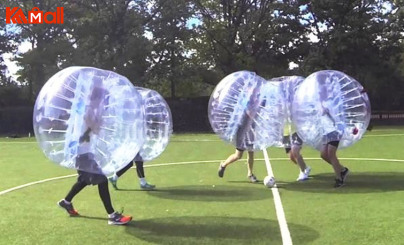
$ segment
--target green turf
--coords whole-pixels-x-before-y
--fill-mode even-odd
[[[260,184],[247,183],[245,159],[227,167],[223,180],[217,177],[217,164],[235,150],[211,134],[185,134],[174,135],[166,150],[158,159],[147,164],[146,173],[148,180],[157,186],[157,190],[152,192],[140,191],[136,175],[133,169],[119,179],[118,184],[121,190],[116,191],[111,188],[111,195],[115,209],[119,210],[123,207],[125,213],[133,215],[135,219],[128,226],[108,226],[106,216],[96,187],[87,187],[74,200],[75,206],[83,216],[71,219],[55,203],[67,193],[76,177],[51,181],[16,190],[0,196],[0,244],[282,244],[280,232],[271,191]],[[286,159],[283,149],[275,148],[268,149],[292,239],[294,244],[402,244],[401,233],[404,229],[402,201],[404,197],[404,162],[395,162],[382,159],[402,159],[402,143],[404,139],[404,128],[392,128],[382,127],[369,133],[357,144],[338,153],[342,163],[349,167],[352,172],[347,181],[347,185],[340,189],[333,189],[332,167],[320,160],[318,152],[305,147],[302,154],[307,158],[316,158],[306,161],[312,168],[312,179],[303,183],[297,183],[298,168]],[[27,183],[54,177],[75,174],[73,170],[64,169],[48,161],[38,148],[33,138],[12,139],[0,138],[0,192]],[[256,153],[255,174],[261,180],[267,175],[262,153]],[[175,165],[159,166],[160,163],[173,163],[194,162]],[[348,158],[370,158],[365,160]]]

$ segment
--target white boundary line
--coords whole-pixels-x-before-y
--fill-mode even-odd
[[[275,181],[275,185],[271,188],[275,206],[276,213],[280,229],[282,240],[282,244],[285,245],[292,245],[292,239],[288,227],[285,214],[283,208],[282,202],[280,196],[279,191]],[[274,176],[272,168],[270,162],[268,154],[266,149],[263,150],[263,151],[265,162],[267,168],[268,176]]]
[[[17,190],[34,185],[51,181],[56,180],[73,177],[77,176],[77,174],[72,174],[70,175],[62,176],[45,179],[28,183],[8,189],[1,191],[0,192],[0,196],[13,191]],[[148,168],[149,167],[154,167],[174,165],[181,165],[201,163],[218,163],[222,160],[207,160],[205,161],[187,161],[181,162],[163,163],[159,164],[145,165],[144,167]],[[340,160],[366,161],[375,161],[398,162],[404,162],[404,159],[400,159],[368,158],[347,158],[339,157]],[[287,158],[272,158],[272,160],[283,161],[288,161],[291,159]],[[305,159],[310,160],[323,160],[320,158],[315,158],[305,157]],[[261,161],[265,160],[265,158],[257,158],[256,161]]]
[[[30,186],[37,184],[46,182],[61,179],[73,177],[78,175],[77,174],[73,174],[71,175],[62,176],[58,177],[50,178],[38,181],[32,182],[22,185],[11,188],[0,192],[0,196],[5,194],[9,192],[24,188]]]
[[[378,134],[380,135],[376,134],[374,135],[364,135],[363,138],[374,137],[387,137],[400,136],[404,136],[404,134]]]
[[[277,186],[276,187],[276,183],[273,188],[271,188],[274,199],[275,206],[276,212],[277,217],[280,228],[283,245],[293,245],[289,229],[288,228],[285,215]],[[56,180],[68,178],[77,176],[77,174],[70,174],[72,175],[61,176],[32,182],[1,191],[0,192],[0,196],[10,192],[34,185],[51,181]],[[208,160],[204,161],[187,161],[181,162],[165,163],[149,165],[145,165],[145,167],[154,167],[174,165],[182,165],[198,163],[209,163],[220,162],[220,160]],[[400,162],[404,162],[404,159],[363,158],[338,158],[342,160],[367,161],[377,161]],[[267,151],[264,149],[263,151],[264,155],[264,159],[260,158],[254,160],[260,161],[265,160],[267,171],[269,176],[274,176],[270,163]],[[289,160],[289,158],[274,158],[271,160]],[[321,158],[304,158],[310,160],[321,160]]]

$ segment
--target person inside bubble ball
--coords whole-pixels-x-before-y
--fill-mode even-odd
[[[285,113],[287,117],[285,121],[283,136],[283,144],[286,152],[289,156],[290,160],[299,167],[300,171],[298,176],[297,181],[304,181],[309,179],[309,175],[311,170],[311,166],[307,166],[301,154],[301,150],[303,145],[303,141],[302,140],[297,133],[292,122],[291,117],[292,119],[291,112],[291,101],[293,100],[293,96],[297,88],[300,77],[288,77],[294,80],[285,80],[287,86],[287,90],[285,92]],[[293,81],[293,83],[290,82]]]
[[[333,94],[332,88],[333,88],[332,84],[326,84],[331,82],[329,80],[327,77],[323,86],[319,86],[319,92],[321,107],[321,116],[320,118],[321,126],[323,130],[322,137],[321,158],[327,162],[332,165],[335,175],[335,183],[334,187],[338,188],[344,185],[346,179],[349,172],[349,169],[341,164],[336,154],[337,152],[338,146],[343,134],[344,129],[344,125],[341,121],[336,120],[333,115],[337,115],[336,110],[338,110],[332,102],[334,98],[337,98]]]
[[[92,141],[97,140],[94,136],[98,134],[101,128],[102,120],[103,101],[107,93],[105,89],[95,86],[92,90],[89,104],[85,106],[83,134],[79,138],[77,149],[76,166],[78,170],[78,179],[64,199],[60,200],[58,204],[61,208],[65,209],[70,216],[77,216],[80,214],[73,208],[72,200],[79,192],[89,185],[97,185],[100,197],[108,215],[108,224],[115,225],[124,225],[132,220],[132,216],[126,216],[114,210],[111,200],[108,185],[108,181],[106,177],[102,172],[96,161],[91,145]]]
[[[241,122],[237,128],[236,137],[236,148],[235,153],[231,154],[225,161],[219,164],[218,175],[221,179],[224,175],[224,172],[227,166],[237,161],[242,157],[244,152],[248,149],[252,149],[254,138],[254,133],[255,124],[253,120],[257,112],[255,106],[259,101],[259,96],[258,89],[253,89],[251,98],[248,102],[245,110],[242,116]],[[253,173],[254,157],[254,151],[248,150],[247,163],[247,176],[248,180],[252,183],[260,182]],[[265,106],[265,100],[263,100],[261,106]]]
[[[297,181],[304,181],[309,179],[309,175],[311,170],[311,167],[306,165],[306,164],[301,153],[300,154],[302,148],[303,142],[296,132],[294,132],[290,136],[290,131],[289,126],[288,128],[284,130],[283,144],[287,155],[288,154],[289,154],[290,160],[299,167],[300,171],[298,176]]]
[[[156,186],[148,183],[145,176],[144,169],[144,162],[142,158],[139,153],[135,156],[135,157],[133,161],[132,161],[126,166],[111,177],[109,178],[108,179],[116,190],[118,190],[117,182],[119,177],[121,176],[129,169],[133,166],[133,162],[135,162],[137,175],[139,179],[140,183],[140,188],[143,190],[154,190]]]

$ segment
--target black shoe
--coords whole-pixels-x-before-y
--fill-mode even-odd
[[[225,167],[222,166],[221,163],[220,163],[218,171],[218,176],[222,178],[224,175]]]
[[[344,185],[344,181],[339,179],[335,179],[334,189],[335,188],[339,188],[343,186]]]
[[[342,171],[341,172],[341,178],[343,181],[344,183],[346,179],[348,174],[349,174],[349,169],[345,167],[346,168]]]
[[[125,216],[121,213],[115,212],[108,218],[108,224],[111,225],[122,225],[126,224],[132,220],[132,217],[130,216]]]
[[[70,216],[78,216],[79,214],[74,208],[72,203],[69,204],[63,199],[61,200],[57,203],[61,208],[65,209]]]

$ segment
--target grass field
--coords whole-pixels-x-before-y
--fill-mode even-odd
[[[0,227],[0,244],[283,244],[271,190],[260,184],[247,183],[245,159],[228,167],[223,180],[217,177],[218,163],[233,152],[233,147],[221,141],[214,134],[182,134],[173,136],[165,152],[156,160],[147,164],[145,169],[148,180],[157,186],[157,190],[152,192],[140,191],[135,170],[131,170],[119,179],[119,192],[110,188],[114,208],[119,210],[124,206],[124,213],[133,215],[134,220],[126,226],[108,226],[105,212],[96,187],[87,187],[73,200],[75,207],[83,216],[72,218],[56,205],[57,201],[64,197],[75,181],[75,176],[44,182],[8,192],[3,191],[29,183],[55,177],[73,175],[75,171],[62,168],[48,161],[38,148],[34,138],[8,139],[0,137]],[[403,152],[404,128],[376,128],[354,146],[339,152],[340,161],[352,170],[345,187],[338,189],[332,188],[334,181],[331,167],[319,159],[319,153],[306,147],[303,151],[306,161],[312,168],[312,177],[309,181],[296,183],[298,168],[287,159],[283,149],[275,148],[268,149],[293,244],[404,244],[401,233],[404,229],[404,159]],[[256,154],[255,173],[261,181],[267,174],[262,152]]]

